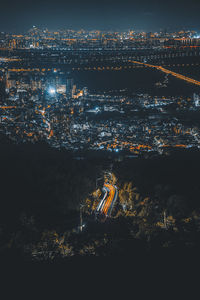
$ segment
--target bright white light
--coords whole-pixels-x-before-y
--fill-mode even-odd
[[[48,91],[50,93],[48,94],[54,95],[56,92],[55,88],[51,87],[50,87]]]

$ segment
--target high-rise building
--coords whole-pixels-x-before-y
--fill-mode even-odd
[[[72,78],[68,78],[66,82],[66,94],[68,97],[72,97],[73,85],[73,79]]]
[[[83,89],[83,95],[86,96],[88,95],[88,89],[89,88],[85,87]]]
[[[193,95],[193,99],[195,107],[199,107],[200,105],[200,96],[198,94],[194,93]]]
[[[76,85],[73,85],[72,91],[71,96],[72,94],[72,98],[73,98],[76,92]]]

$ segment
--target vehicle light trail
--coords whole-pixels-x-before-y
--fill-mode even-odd
[[[198,81],[189,77],[183,75],[172,71],[162,67],[162,66],[153,65],[141,62],[135,61],[128,61],[135,64],[143,65],[151,68],[154,68],[163,72],[166,74],[169,74],[177,78],[193,84],[200,86],[200,81]]]
[[[0,106],[0,109],[9,109],[16,108],[16,106]]]
[[[111,214],[114,203],[116,200],[118,195],[116,186],[114,186],[110,184],[104,184],[104,188],[103,189],[105,193],[104,197],[103,198],[100,202],[96,210],[96,213],[99,213],[105,216],[109,216]]]

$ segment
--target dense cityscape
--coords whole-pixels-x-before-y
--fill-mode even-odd
[[[177,97],[173,96],[169,97],[153,97],[147,94],[141,94],[130,97],[126,96],[116,96],[104,94],[91,94],[86,87],[78,88],[69,74],[62,74],[64,73],[55,69],[45,72],[15,73],[7,72],[6,91],[8,96],[0,107],[1,113],[1,132],[5,133],[13,141],[17,143],[34,142],[41,140],[45,141],[51,146],[58,148],[65,148],[72,151],[85,150],[105,150],[118,152],[124,150],[133,154],[138,155],[144,153],[161,154],[167,149],[171,147],[189,148],[194,147],[200,148],[200,128],[195,124],[189,124],[180,118],[176,118],[176,113],[180,112],[195,111],[200,111],[200,98],[198,94],[193,93],[192,97]]]
[[[125,32],[75,31],[69,30],[54,32],[39,29],[34,26],[25,35],[13,35],[1,33],[1,87],[2,91],[1,104],[0,130],[16,143],[45,141],[51,146],[58,148],[65,148],[72,151],[101,150],[119,152],[123,151],[128,155],[141,155],[146,153],[150,155],[163,154],[173,148],[199,148],[200,134],[198,124],[193,122],[189,123],[179,113],[194,112],[200,109],[200,97],[195,90],[189,95],[150,95],[144,92],[128,94],[124,88],[119,96],[116,92],[91,92],[87,86],[79,86],[73,78],[73,71],[80,68],[97,70],[97,72],[130,68],[134,65],[148,68],[148,63],[157,60],[170,60],[178,66],[181,58],[190,57],[194,60],[187,65],[199,65],[200,45],[200,38],[197,32],[191,31],[149,33],[129,31]],[[165,77],[154,84],[154,88],[160,89],[167,88],[171,74],[166,73]],[[132,51],[136,48],[139,52],[138,57],[125,51]],[[70,51],[71,60],[66,59],[66,51]],[[192,79],[194,86],[200,84],[197,80]],[[145,51],[154,51],[153,56],[147,52],[143,53]],[[110,63],[118,65],[110,67]],[[99,63],[105,66],[101,69]],[[162,50],[166,54],[159,54]],[[177,77],[182,75],[175,73]],[[179,78],[186,80],[191,78]]]
[[[78,30],[65,30],[51,31],[46,28],[42,29],[34,26],[26,33],[16,34],[12,34],[1,32],[0,46],[2,50],[13,49],[33,49],[42,50],[46,49],[57,50],[80,50],[84,51],[91,50],[95,50],[99,51],[106,50],[130,50],[141,49],[139,50],[148,49],[155,49],[183,47],[191,46],[196,47],[200,46],[200,35],[195,30],[182,30],[175,32],[168,32],[167,29],[157,32],[144,32],[130,29],[126,31],[119,32],[94,30],[90,31],[82,29]]]

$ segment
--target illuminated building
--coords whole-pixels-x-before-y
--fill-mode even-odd
[[[195,92],[193,95],[193,98],[195,107],[199,107],[200,105],[200,99],[199,94],[198,96]]]
[[[72,98],[73,98],[76,92],[76,85],[73,85],[72,92]]]
[[[57,84],[56,87],[56,92],[60,94],[66,94],[66,85],[62,84]]]

